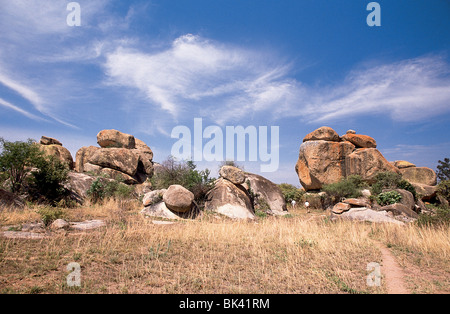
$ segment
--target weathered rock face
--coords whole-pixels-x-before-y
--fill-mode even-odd
[[[270,208],[271,213],[275,215],[286,214],[287,210],[286,202],[283,194],[280,188],[276,184],[265,178],[256,174],[246,173],[246,182],[248,182],[250,186],[248,187],[257,197],[257,202],[261,200],[267,203]]]
[[[110,168],[122,172],[131,176],[134,176],[138,170],[139,156],[133,153],[131,150],[123,148],[103,148],[97,150],[89,159],[89,163],[106,168]]]
[[[377,149],[373,148],[366,149],[358,149],[346,157],[345,164],[346,171],[345,172],[347,176],[354,175],[360,175],[365,181],[372,182],[377,173],[382,172],[392,172],[399,173],[399,170],[387,161],[384,157]]]
[[[339,136],[332,128],[328,127],[322,127],[310,133],[304,138],[303,142],[312,141],[320,141],[318,140],[329,141],[337,142],[341,141]]]
[[[437,178],[436,174],[432,169],[425,167],[412,167],[408,168],[400,169],[400,171],[404,179],[405,179],[411,183],[416,183],[431,186],[435,186],[437,183]]]
[[[97,141],[100,147],[105,148],[119,148],[134,149],[136,145],[134,136],[120,132],[116,130],[102,130],[97,136]]]
[[[303,187],[307,190],[312,190],[321,189],[324,184],[327,184],[339,182],[346,174],[346,165],[345,161],[347,156],[352,153],[355,148],[355,146],[349,142],[335,142],[319,140],[320,141],[306,141],[301,145],[300,150],[299,159],[296,166],[296,171]]]
[[[355,145],[356,148],[376,148],[377,144],[375,140],[371,137],[366,135],[354,134],[349,133],[345,135],[341,138],[345,141],[348,141]]]
[[[95,179],[89,175],[75,172],[69,172],[68,177],[68,181],[64,185],[65,188],[71,192],[72,196],[78,203],[82,203],[84,199],[88,196],[87,192],[91,186]]]
[[[162,201],[163,199],[164,194],[167,192],[167,189],[161,189],[163,190],[158,190],[152,191],[146,194],[145,195],[143,199],[143,204],[145,207],[153,205]]]
[[[416,165],[411,163],[407,161],[399,160],[394,162],[394,166],[400,169],[415,167],[416,167]]]
[[[415,183],[411,183],[414,187],[416,190],[417,194],[421,196],[421,200],[423,201],[427,201],[431,200],[437,196],[437,186],[431,186],[423,184]]]
[[[53,156],[58,160],[67,165],[70,170],[74,169],[74,164],[73,159],[69,150],[59,145],[40,145],[40,149],[44,152],[44,154],[49,156]]]
[[[153,151],[143,141],[134,138],[134,136],[114,130],[105,130],[100,132],[97,136],[98,143],[102,148],[91,146],[82,148],[77,152],[75,169],[78,173],[91,172],[98,175],[103,174],[111,176],[111,178],[122,177],[123,182],[130,185],[142,184],[146,181],[148,177],[152,177],[154,172],[153,161]]]
[[[42,136],[40,142],[41,145],[57,145],[62,146],[62,143],[56,139],[44,136]]]
[[[92,171],[94,169],[88,169],[90,170],[85,169],[85,165],[95,152],[101,148],[90,146],[88,147],[83,147],[77,151],[76,155],[76,159],[75,170],[76,171],[80,173]]]
[[[246,177],[244,171],[236,167],[230,166],[224,166],[220,169],[219,174],[221,177],[230,181],[234,184],[243,184],[245,181]]]
[[[205,205],[205,210],[213,211],[234,219],[255,219],[254,211],[250,196],[246,190],[242,186],[238,186],[225,179],[221,178],[216,183],[213,189],[208,193]]]
[[[188,212],[192,209],[194,201],[194,194],[180,185],[171,185],[163,195],[163,200],[166,206],[172,211],[180,213],[184,213]]]

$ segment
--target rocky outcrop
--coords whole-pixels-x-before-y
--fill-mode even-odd
[[[55,157],[59,161],[66,165],[70,170],[74,169],[74,163],[73,158],[69,150],[62,146],[61,142],[55,139],[43,136],[42,137],[39,145],[41,151],[46,155]]]
[[[356,134],[354,130],[349,130],[344,136],[339,137],[335,131],[328,127],[321,127],[306,136],[300,148],[299,158],[295,168],[302,186],[308,191],[321,189],[324,184],[338,183],[341,179],[351,175],[359,175],[368,182],[372,181],[377,173],[386,171],[399,172],[397,168],[388,162],[376,148],[378,143],[371,136]]]
[[[299,158],[295,169],[299,177],[300,182],[305,189],[306,190],[316,190],[321,189],[323,185],[339,182],[342,178],[346,176],[346,165],[345,161],[347,156],[351,154],[355,148],[355,146],[349,142],[339,142],[319,140],[317,141],[307,141],[302,144],[300,148]]]
[[[377,148],[377,144],[375,140],[371,137],[370,136],[357,134],[348,133],[343,136],[342,135],[342,140],[351,142],[357,148]]]
[[[80,173],[93,171],[92,167],[89,169],[85,169],[85,165],[96,151],[100,149],[100,148],[94,146],[90,146],[88,147],[84,147],[80,148],[76,154],[76,158],[75,171],[79,172]]]
[[[273,215],[284,215],[288,213],[285,198],[280,188],[276,184],[269,180],[261,176],[255,174],[249,173],[245,173],[246,177],[246,182],[243,186],[254,195],[254,201],[255,205],[260,207],[264,205],[268,206],[267,213]]]
[[[416,167],[416,165],[407,161],[401,160],[397,161],[396,161],[392,164],[399,169],[409,168],[414,167]]]
[[[436,174],[432,169],[425,167],[410,167],[408,168],[400,169],[400,171],[404,179],[405,179],[411,183],[424,184],[422,185],[435,186],[437,183],[437,178]]]
[[[92,146],[82,148],[77,152],[75,170],[80,173],[87,172],[97,175],[105,175],[114,178],[118,178],[123,182],[129,185],[135,185],[144,183],[148,178],[153,176],[154,169],[153,166],[153,152],[144,142],[131,135],[120,132],[116,130],[103,130],[97,136],[97,141],[101,148]]]
[[[236,167],[230,166],[224,166],[220,169],[219,174],[221,177],[230,181],[234,184],[242,184],[245,182],[246,178],[245,172]]]
[[[194,219],[199,215],[199,211],[197,205],[194,200],[194,195],[183,187],[178,185],[173,185],[167,189],[151,191],[144,196],[143,201],[144,209],[140,212],[145,216],[150,217],[154,217],[177,220],[182,219]]]
[[[328,127],[322,127],[308,134],[303,140],[303,142],[312,141],[328,141],[337,142],[341,141],[339,136],[332,128]]]
[[[123,148],[101,148],[94,153],[89,159],[89,163],[99,166],[103,168],[108,168],[116,170],[124,173],[130,176],[134,176],[138,170],[139,156],[133,153],[131,150]]]
[[[205,210],[216,212],[234,219],[255,219],[254,210],[250,195],[246,189],[240,185],[234,185],[231,181],[221,178],[216,181],[214,188],[207,194],[207,200],[205,204]]]
[[[40,142],[41,145],[56,145],[63,146],[61,142],[56,139],[44,136],[42,136]]]
[[[101,148],[119,148],[134,149],[136,144],[135,145],[135,140],[134,136],[120,132],[116,130],[104,130],[99,132],[97,136],[97,142]]]
[[[372,182],[376,175],[381,172],[392,172],[399,173],[399,170],[386,160],[382,154],[378,150],[374,148],[370,148],[366,149],[357,149],[346,157],[345,162],[345,176],[356,175],[360,175],[362,179],[368,182]]]

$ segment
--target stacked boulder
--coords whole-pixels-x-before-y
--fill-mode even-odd
[[[356,132],[351,130],[347,132],[344,136],[339,136],[332,128],[326,127],[321,127],[306,136],[300,148],[299,158],[295,168],[299,178],[300,182],[306,191],[315,190],[320,190],[324,185],[339,182],[341,179],[351,175],[360,175],[365,181],[370,182],[373,180],[377,173],[389,171],[399,173],[399,169],[387,161],[377,149],[377,144],[375,140],[369,136],[356,134]]]
[[[153,152],[145,143],[131,135],[120,132],[116,130],[103,130],[97,136],[97,141],[100,147],[91,146],[82,148],[77,152],[75,170],[79,173],[91,173],[97,175],[103,174],[115,179],[119,179],[125,183],[131,185],[140,184],[144,182],[153,175]]]
[[[270,215],[283,215],[287,213],[286,203],[282,192],[278,186],[269,180],[261,176],[254,174],[245,172],[238,168],[231,166],[223,166],[219,172],[220,178],[216,181],[212,190],[208,193],[205,205],[205,210],[216,212],[233,219],[255,219],[255,210],[261,210]]]
[[[407,161],[395,161],[394,164],[399,170],[403,178],[408,181],[413,185],[417,192],[421,197],[421,201],[434,201],[437,197],[437,176],[435,172],[431,169],[426,167],[419,167]]]
[[[142,212],[144,216],[164,218],[167,219],[196,218],[199,212],[196,204],[194,200],[194,194],[180,185],[173,185],[166,189],[153,191],[146,194],[143,199],[143,203],[145,207]]]
[[[74,170],[74,165],[73,158],[69,150],[63,146],[61,142],[53,138],[42,136],[39,144],[40,150],[44,152],[45,155],[49,156],[53,156],[67,166],[70,170]]]

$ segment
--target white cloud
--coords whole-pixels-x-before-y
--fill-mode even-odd
[[[1,98],[0,99],[0,106],[7,107],[5,108],[11,109],[29,118],[34,120],[38,120],[45,121],[45,119],[43,119],[19,107],[8,102]]]
[[[202,113],[222,122],[236,116],[242,117],[246,112],[250,112],[270,109],[274,104],[284,100],[290,93],[293,86],[292,81],[284,79],[289,69],[287,65],[276,66],[276,59],[258,52],[243,49],[210,41],[197,36],[189,34],[176,39],[168,49],[153,53],[146,53],[121,47],[114,52],[107,55],[105,69],[111,80],[111,84],[129,87],[138,89],[147,98],[150,103],[172,115],[175,120],[186,112],[193,113]],[[235,108],[240,108],[236,113]]]
[[[307,86],[291,77],[292,65],[280,63],[275,56],[256,51],[219,43],[189,34],[176,39],[168,49],[156,52],[144,52],[130,49],[122,46],[107,55],[105,68],[111,84],[137,89],[147,100],[152,110],[161,109],[170,114],[175,121],[186,114],[207,117],[222,125],[229,121],[245,120],[258,113],[276,119],[287,117],[299,117],[306,121],[327,122],[352,116],[372,114],[382,114],[397,121],[415,121],[450,112],[450,66],[440,56],[428,56],[392,63],[357,69],[349,73],[344,81],[327,86]]]
[[[312,93],[310,102],[305,109],[304,114],[318,122],[321,122],[365,114],[382,114],[390,117],[396,121],[416,121],[445,113],[450,112],[450,66],[440,57],[427,56],[353,71],[342,84],[337,84]]]

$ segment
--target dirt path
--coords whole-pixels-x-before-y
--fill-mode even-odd
[[[381,272],[384,277],[388,294],[410,294],[407,288],[404,280],[405,278],[405,274],[393,255],[388,248],[385,247],[382,243],[375,241],[382,254],[382,259]]]

